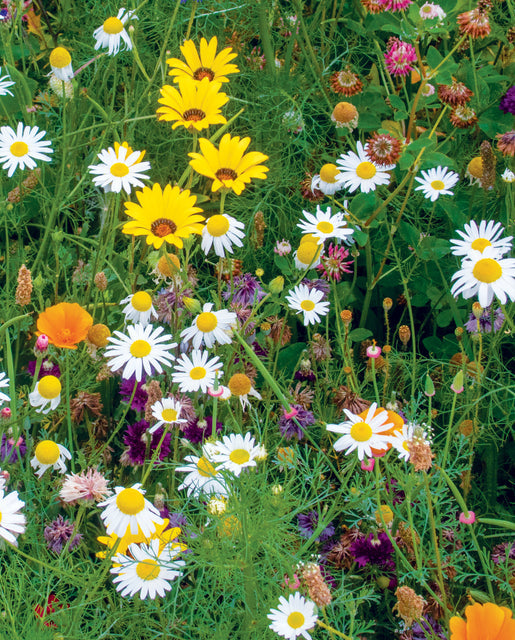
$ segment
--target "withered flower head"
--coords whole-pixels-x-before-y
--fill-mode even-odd
[[[285,318],[281,318],[277,316],[272,316],[267,318],[267,321],[271,324],[270,334],[269,334],[271,338],[276,344],[280,343],[283,347],[290,342],[292,334],[291,330],[286,321]]]
[[[357,75],[351,71],[349,65],[345,69],[334,73],[329,80],[331,87],[334,92],[347,96],[347,97],[361,93],[363,88],[363,84]]]
[[[424,607],[426,603],[425,599],[416,594],[414,590],[407,586],[402,586],[397,588],[395,594],[397,598],[397,602],[393,609],[403,620],[408,627],[412,626],[414,621],[418,621],[422,617]]]
[[[409,455],[410,453],[409,462],[414,465],[415,471],[428,471],[432,466],[432,461],[435,456],[432,452],[429,444],[422,438],[414,438],[408,442]]]
[[[466,105],[461,105],[452,110],[449,118],[452,124],[457,128],[468,128],[474,125],[478,121],[475,111]]]
[[[18,272],[17,285],[15,296],[15,301],[17,305],[24,306],[29,305],[31,301],[31,295],[33,287],[31,273],[23,263]]]
[[[438,97],[442,103],[452,107],[461,106],[469,102],[474,93],[471,90],[467,88],[465,84],[454,80],[451,85],[445,85],[443,84],[438,86],[437,93]]]
[[[302,580],[305,582],[311,600],[319,607],[324,607],[330,604],[332,599],[330,591],[321,573],[320,566],[315,563],[311,562],[302,566],[300,570]]]
[[[502,134],[497,134],[497,146],[499,150],[506,158],[506,156],[515,157],[515,129],[510,131]]]
[[[333,398],[333,402],[336,406],[340,416],[346,408],[354,414],[359,414],[370,407],[370,402],[362,398],[348,387],[342,384],[335,392]]]
[[[380,134],[375,132],[368,140],[365,146],[365,152],[372,162],[380,166],[383,165],[397,164],[402,152],[402,144],[400,140],[388,134]]]
[[[79,424],[83,421],[85,412],[87,411],[90,417],[98,417],[102,414],[103,406],[100,397],[100,393],[91,393],[84,391],[80,391],[75,398],[70,401],[70,408],[72,421],[76,424]]]

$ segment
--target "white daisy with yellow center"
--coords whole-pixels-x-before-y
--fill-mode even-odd
[[[106,348],[104,354],[108,361],[109,368],[113,371],[117,371],[123,367],[122,378],[128,379],[135,375],[137,381],[141,380],[144,372],[151,377],[155,372],[159,374],[163,372],[163,366],[170,366],[175,358],[170,352],[173,348],[177,347],[177,343],[169,342],[172,338],[170,334],[161,335],[164,330],[161,326],[153,329],[152,324],[144,327],[140,324],[127,326],[128,336],[118,331],[113,332],[116,337],[111,336],[107,339],[111,344]]]
[[[132,187],[144,187],[142,180],[148,180],[149,176],[145,172],[151,169],[150,162],[142,161],[146,151],[133,151],[125,141],[123,144],[115,143],[113,148],[103,149],[97,156],[102,164],[92,165],[88,165],[89,172],[94,175],[93,182],[96,186],[103,188],[105,192],[114,192],[119,193],[123,189],[127,194],[131,193]]]
[[[18,123],[16,131],[9,126],[2,126],[0,129],[0,163],[3,163],[2,168],[8,171],[8,177],[12,177],[15,171],[18,167],[23,170],[26,168],[31,169],[35,169],[37,165],[36,160],[48,162],[52,159],[48,154],[54,153],[50,141],[43,141],[42,138],[46,135],[46,131],[40,131],[38,127],[24,126],[22,122]]]
[[[463,259],[462,268],[451,277],[455,281],[450,292],[456,297],[461,294],[466,299],[477,295],[479,303],[483,308],[489,307],[495,295],[501,304],[506,304],[508,297],[515,302],[515,259],[501,258],[497,250],[492,246],[484,248],[483,252],[473,251],[468,258]]]
[[[173,398],[165,398],[154,403],[151,408],[152,415],[157,421],[148,431],[153,434],[159,427],[168,427],[182,424],[188,421],[179,417],[182,407],[181,403]]]
[[[17,546],[17,537],[25,531],[26,520],[24,515],[18,512],[25,506],[25,503],[19,499],[17,490],[5,495],[3,489],[0,492],[0,538],[4,539],[15,546]]]
[[[240,247],[244,246],[242,240],[245,236],[243,223],[226,214],[216,214],[209,218],[202,230],[202,239],[201,248],[207,256],[212,247],[216,255],[220,257],[225,257],[226,252],[233,254],[233,245]]]
[[[321,256],[324,250],[323,244],[319,244],[318,238],[311,234],[307,234],[302,237],[298,248],[294,255],[295,264],[296,268],[300,270],[315,269],[321,262]]]
[[[422,178],[416,176],[415,180],[421,184],[415,188],[415,191],[420,190],[422,191],[426,199],[429,199],[433,202],[437,200],[440,195],[453,195],[451,188],[459,181],[459,175],[445,167],[438,166],[427,171],[421,171]]]
[[[220,466],[216,466],[213,461],[213,447],[204,445],[202,449],[202,456],[185,456],[184,461],[189,464],[175,468],[176,472],[187,474],[184,479],[178,490],[186,489],[188,497],[192,495],[198,498],[202,495],[208,495],[213,494],[219,496],[228,496],[228,490],[222,474],[220,472]]]
[[[409,442],[415,438],[430,444],[430,440],[426,431],[423,430],[425,425],[421,425],[411,422],[403,424],[402,430],[397,430],[393,432],[393,435],[389,436],[389,440],[394,448],[399,452],[399,458],[408,461],[410,456],[409,446]]]
[[[50,55],[50,59],[49,59],[52,72],[58,79],[64,82],[70,81],[74,75],[72,64],[71,56],[66,48],[60,46],[53,49]]]
[[[324,293],[316,288],[309,289],[306,284],[299,284],[294,289],[289,291],[289,295],[285,297],[289,307],[299,313],[303,313],[303,323],[306,326],[320,322],[320,317],[329,314],[329,302],[323,302]]]
[[[156,310],[153,306],[150,294],[144,291],[139,291],[121,300],[120,304],[125,304],[126,306],[122,310],[125,316],[126,320],[136,324],[140,324],[142,327],[146,327],[152,320],[152,318],[157,319],[158,317]]]
[[[203,343],[208,348],[212,348],[215,343],[224,344],[230,344],[231,340],[232,330],[236,325],[237,318],[236,313],[225,310],[213,311],[213,303],[205,303],[202,308],[202,312],[196,316],[191,327],[184,329],[180,334],[183,341],[186,343],[190,341],[195,349],[199,349]]]
[[[113,16],[106,19],[102,26],[98,27],[93,33],[93,37],[96,39],[95,50],[103,48],[108,48],[108,56],[116,55],[120,49],[132,50],[132,42],[125,28],[127,21],[131,19],[137,19],[133,10],[127,10],[124,8],[120,8],[116,17]]]
[[[340,175],[340,169],[335,164],[327,163],[320,168],[320,173],[315,175],[312,179],[311,184],[311,190],[313,193],[315,189],[317,189],[326,195],[333,195],[344,187],[344,183]]]
[[[206,393],[209,387],[213,387],[216,377],[220,378],[223,373],[223,366],[218,357],[214,357],[208,360],[209,356],[208,352],[195,349],[190,353],[190,358],[185,354],[181,354],[181,357],[177,359],[172,376],[172,381],[179,385],[179,390],[184,393],[199,391]]]
[[[346,409],[344,411],[348,419],[340,424],[327,424],[325,428],[329,431],[344,435],[333,444],[334,449],[337,451],[345,450],[346,456],[357,449],[359,461],[362,461],[365,457],[372,458],[373,454],[372,449],[382,450],[387,449],[390,442],[389,436],[381,435],[390,429],[394,424],[388,422],[388,413],[382,410],[378,415],[374,416],[377,408],[377,404],[373,402],[364,418]]]
[[[482,253],[488,247],[492,247],[497,251],[499,256],[501,256],[510,251],[512,246],[512,237],[499,238],[504,230],[500,222],[482,220],[478,226],[475,221],[465,224],[465,231],[456,231],[463,238],[459,240],[451,239],[451,244],[455,245],[451,250],[454,255],[469,257],[476,251]]]
[[[4,372],[0,372],[0,389],[3,388],[9,388],[10,383],[9,379]],[[10,401],[10,397],[6,394],[0,391],[0,407],[4,402],[8,402]]]
[[[138,483],[129,488],[119,486],[115,488],[115,494],[97,505],[104,508],[100,515],[109,535],[115,534],[121,538],[127,533],[138,534],[138,527],[146,538],[156,531],[156,525],[163,524],[163,520],[160,516],[157,508],[144,497],[145,491],[141,488],[142,484]]]
[[[36,412],[46,414],[51,410],[55,410],[60,403],[62,386],[60,381],[56,376],[50,375],[42,377],[37,383],[34,391],[29,394],[29,401],[32,407],[36,407]]]
[[[287,601],[283,595],[279,599],[279,605],[277,609],[271,609],[267,616],[271,621],[269,628],[287,640],[294,640],[300,636],[306,640],[312,640],[312,636],[307,632],[312,629],[316,624],[318,617],[315,611],[315,604],[311,601],[303,597],[299,592],[290,595]]]
[[[13,81],[8,73],[4,76],[1,76],[1,66],[0,69],[0,96],[10,95],[14,97],[14,94],[8,89],[16,83]]]
[[[220,464],[219,470],[223,469],[231,472],[238,478],[244,468],[256,466],[256,458],[259,456],[260,448],[259,444],[256,445],[255,440],[249,432],[244,437],[240,434],[231,434],[223,437],[221,442],[219,441],[215,442],[216,451],[213,455],[213,461]]]
[[[318,205],[315,215],[305,210],[302,211],[306,219],[297,224],[304,234],[310,234],[317,239],[319,245],[323,244],[326,239],[333,238],[345,239],[353,234],[353,230],[347,226],[347,221],[341,212],[337,212],[333,216],[331,207],[327,207],[325,212]]]
[[[390,175],[381,168],[370,160],[365,151],[361,142],[356,142],[357,154],[351,151],[346,154],[342,154],[337,162],[340,172],[337,176],[351,193],[355,191],[359,188],[363,193],[367,193],[376,189],[377,186],[390,184]]]
[[[67,471],[65,460],[71,460],[71,454],[67,448],[50,440],[44,440],[39,442],[34,451],[34,457],[29,462],[40,479],[47,469],[52,468],[62,474]]]

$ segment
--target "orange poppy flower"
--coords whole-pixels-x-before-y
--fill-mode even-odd
[[[459,617],[453,616],[450,620],[451,640],[513,640],[515,637],[515,621],[512,617],[512,611],[505,607],[499,606],[493,603],[489,603],[483,604],[475,603],[465,609],[466,621]]]
[[[39,316],[37,323],[38,335],[43,334],[47,335],[50,343],[58,347],[72,349],[76,349],[79,342],[84,341],[93,323],[93,319],[91,315],[77,303],[69,303],[63,302],[48,308]]]

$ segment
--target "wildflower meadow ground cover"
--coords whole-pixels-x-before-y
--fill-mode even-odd
[[[514,336],[515,260],[512,255],[515,173],[515,5],[513,0],[290,0],[148,0],[138,1],[1,0],[0,27],[0,638],[8,640],[303,639],[308,640],[511,640],[515,639]]]

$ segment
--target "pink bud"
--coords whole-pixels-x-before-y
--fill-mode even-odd
[[[372,358],[376,358],[380,356],[381,352],[381,348],[374,344],[374,345],[368,347],[366,351],[366,353],[367,357]]]
[[[361,469],[369,472],[373,471],[375,463],[375,458],[370,458],[372,459],[366,459],[361,461]]]
[[[224,390],[223,386],[219,386],[216,390],[212,387],[209,387],[207,391],[208,393],[211,397],[215,397],[217,398],[222,396],[224,392]]]
[[[48,349],[49,341],[49,337],[45,334],[40,334],[37,339],[35,347],[37,351],[44,352]]]
[[[0,414],[2,418],[7,420],[8,419],[10,418],[12,413],[10,408],[9,407],[5,407],[1,410]]]
[[[467,514],[462,512],[459,516],[459,522],[463,524],[472,524],[475,522],[476,518],[475,513],[469,510]]]
[[[293,579],[291,581],[287,575],[284,576],[283,588],[287,587],[292,590],[295,590],[299,588],[301,584],[297,574],[293,574]]]
[[[283,410],[284,414],[284,417],[287,419],[291,419],[297,415],[298,415],[298,411],[296,408],[292,407],[290,407],[290,411],[288,412],[285,410]]]

